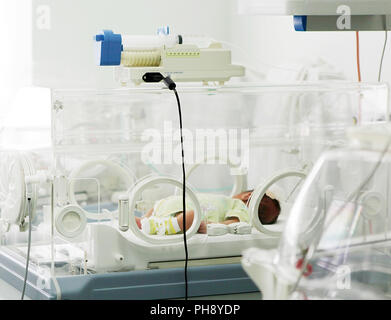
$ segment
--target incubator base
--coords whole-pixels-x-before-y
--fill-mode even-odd
[[[88,263],[89,268],[98,273],[115,271],[140,270],[144,270],[153,267],[159,267],[160,264],[174,264],[184,259],[185,253],[182,241],[168,245],[149,244],[139,239],[130,231],[122,233],[108,222],[107,224],[90,224],[90,239],[93,239],[90,245],[91,255],[92,259]],[[205,234],[197,234],[188,240],[189,259],[201,261],[206,265],[210,263],[211,259],[224,259],[227,257],[241,257],[242,251],[247,248],[254,247],[266,249],[274,248],[278,245],[279,238],[263,234],[253,229],[252,233],[241,235],[228,233],[221,236],[209,236]]]
[[[56,280],[58,284],[57,290],[52,279],[47,285],[42,280],[38,271],[33,267],[29,272],[26,293],[29,298],[36,299],[67,299],[71,300],[84,299],[116,299],[131,300],[140,299],[172,299],[184,297],[184,271],[182,267],[178,268],[144,270],[136,271],[81,275],[75,276],[58,276]],[[231,264],[218,264],[211,266],[194,266],[188,268],[189,288],[189,297],[197,297],[215,295],[257,292],[257,288],[243,270],[239,263]],[[4,250],[0,250],[0,278],[20,291],[23,284],[24,265]]]
[[[131,232],[121,232],[109,221],[99,223],[91,223],[89,227],[89,242],[82,244],[56,243],[54,265],[51,264],[51,246],[49,242],[36,244],[31,252],[27,295],[33,299],[155,299],[181,298],[184,296],[184,250],[182,242],[165,245],[148,244],[139,239]],[[189,286],[189,297],[254,292],[258,291],[255,285],[245,273],[240,263],[242,250],[253,246],[265,249],[275,248],[280,239],[263,234],[253,229],[252,233],[241,235],[228,233],[222,236],[211,237],[205,234],[197,234],[188,240],[189,258],[188,270]],[[3,247],[0,251],[0,278],[17,289],[21,289],[25,267],[26,245],[18,245],[10,247]],[[53,266],[55,273],[55,278],[50,271]]]

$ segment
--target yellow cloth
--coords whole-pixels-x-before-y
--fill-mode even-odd
[[[214,194],[200,193],[197,197],[201,207],[203,220],[214,223],[221,223],[229,218],[236,217],[242,222],[249,222],[249,216],[248,209],[244,203],[240,200],[231,198],[227,196]],[[159,200],[155,205],[153,215],[160,218],[174,216],[183,211],[183,201],[182,196],[172,196]],[[194,210],[194,206],[190,199],[186,199],[186,211]]]
[[[143,232],[147,234],[168,235],[175,234],[181,231],[176,218],[174,217],[157,217],[153,216],[149,218],[145,218],[141,220],[141,228]]]

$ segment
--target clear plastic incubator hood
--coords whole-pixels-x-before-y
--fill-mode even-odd
[[[265,299],[391,299],[391,271],[390,247],[391,243],[390,194],[390,164],[391,128],[389,124],[349,129],[348,134],[350,142],[349,147],[326,152],[321,156],[308,176],[298,196],[287,221],[278,249],[270,250],[250,249],[245,252],[242,262],[245,269],[260,288]]]
[[[44,153],[37,150],[2,150],[0,185],[0,264],[5,280],[20,289],[28,254],[29,226],[31,230],[27,295],[33,298],[96,299],[144,299],[184,297],[183,269],[185,256],[182,232],[167,235],[159,224],[156,232],[147,232],[139,226],[143,217],[151,213],[163,198],[180,196],[182,186],[179,129],[176,100],[172,92],[159,88],[140,87],[105,91],[89,90],[53,90],[51,110],[52,124],[52,148]],[[277,247],[286,219],[290,221],[291,235],[310,222],[314,227],[312,234],[317,234],[317,220],[312,221],[312,215],[320,219],[323,215],[318,212],[326,185],[336,185],[328,191],[332,198],[341,190],[348,192],[366,171],[363,159],[341,162],[321,179],[313,180],[320,164],[313,169],[309,181],[318,183],[321,191],[313,196],[303,197],[306,192],[319,190],[307,183],[290,217],[290,211],[305,178],[322,152],[346,146],[346,129],[372,123],[388,122],[389,101],[388,86],[381,84],[362,84],[338,82],[326,82],[317,84],[269,85],[249,83],[219,87],[178,87],[183,112],[187,194],[194,216],[187,233],[189,256],[189,295],[195,296],[256,291],[256,287],[243,271],[240,265],[242,251],[249,248],[267,250]],[[223,229],[208,214],[214,208],[201,201],[213,193],[233,197],[243,191],[253,191],[243,218],[244,225]],[[378,202],[378,208],[364,218],[357,219],[357,229],[368,237],[376,236],[385,226],[382,219],[388,198],[379,190],[368,188],[360,199],[370,205]],[[266,196],[278,202],[280,213],[275,223],[264,222],[259,213],[260,202]],[[281,251],[292,255],[281,260],[280,268],[292,262],[294,249],[302,240],[287,237],[286,233]],[[304,217],[292,228],[292,219],[299,216],[298,206],[308,207],[308,219]],[[356,154],[341,150],[331,154],[346,154],[347,159],[353,159]],[[337,184],[344,171],[349,177]],[[330,242],[320,242],[326,251]],[[386,178],[385,171],[379,172],[379,178]]]

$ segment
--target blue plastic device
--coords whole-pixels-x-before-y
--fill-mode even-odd
[[[123,50],[122,39],[121,34],[116,34],[110,30],[103,30],[102,33],[95,35],[94,38],[96,46],[95,50],[96,56],[96,64],[100,66],[113,66],[120,65],[121,61],[121,54]]]
[[[307,29],[307,16],[294,16],[294,25],[295,31],[306,31]]]

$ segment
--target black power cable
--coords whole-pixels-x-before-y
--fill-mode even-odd
[[[184,157],[183,134],[183,130],[182,117],[181,106],[179,96],[175,88],[173,90],[175,94],[177,102],[180,125],[181,152],[182,161],[183,191],[183,234],[185,253],[185,265],[184,269],[185,273],[184,272],[185,278],[185,298],[187,301],[188,297],[188,279],[187,275],[188,263],[188,250],[187,246],[186,223],[186,179],[185,162]]]
[[[28,223],[28,243],[26,261],[25,273],[22,291],[21,300],[24,300],[28,276],[29,267],[30,257],[31,243],[32,225],[32,221],[31,206],[30,201],[31,203],[31,199],[30,197],[26,200],[28,200],[27,207],[29,220]]]
[[[188,298],[188,251],[186,229],[186,179],[185,162],[184,155],[183,132],[183,128],[182,113],[180,99],[178,93],[176,89],[176,84],[169,76],[165,77],[160,73],[156,72],[151,72],[143,75],[143,80],[146,82],[158,82],[163,81],[169,90],[173,91],[175,95],[177,101],[179,120],[180,130],[181,152],[182,164],[183,194],[183,235],[185,254],[185,265],[184,269],[185,285],[185,300],[189,299]]]

